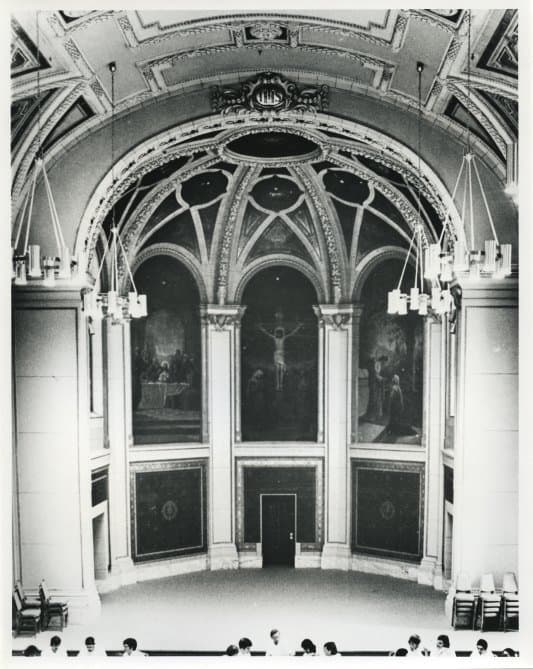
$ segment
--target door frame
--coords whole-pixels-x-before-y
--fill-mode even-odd
[[[263,554],[263,497],[294,497],[294,554],[296,558],[296,549],[297,527],[297,493],[260,493],[260,531],[261,551]]]

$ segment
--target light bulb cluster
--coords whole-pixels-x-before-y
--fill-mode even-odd
[[[17,254],[16,250],[13,251],[13,269],[12,278],[15,285],[21,286],[26,285],[30,282],[34,284],[40,284],[47,287],[54,287],[57,283],[82,281],[82,269],[85,265],[85,254],[81,253],[72,258],[69,248],[63,246],[61,256],[41,256],[39,245],[29,244],[25,253]]]
[[[105,318],[109,319],[116,323],[147,316],[147,300],[146,295],[140,295],[135,291],[130,291],[125,295],[121,295],[115,290],[108,291],[107,293],[97,293],[95,290],[84,293],[83,298],[83,308],[86,315],[94,321],[99,321]]]
[[[432,244],[426,249],[424,262],[425,268],[425,278],[429,280],[439,279],[443,282],[450,282],[458,275],[467,276],[471,278],[504,278],[510,275],[512,270],[511,266],[512,244],[499,244],[496,239],[485,241],[484,250],[469,250],[464,242],[456,241],[451,252],[443,251],[439,243]]]

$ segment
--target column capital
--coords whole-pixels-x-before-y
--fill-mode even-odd
[[[201,306],[200,311],[202,323],[206,325],[212,325],[218,330],[222,330],[228,327],[235,326],[239,326],[242,318],[246,310],[246,306],[240,305],[225,305],[210,304]]]
[[[359,313],[355,313],[359,306],[351,304],[322,304],[320,305],[314,305],[313,309],[321,325],[325,325],[334,328],[335,330],[339,330],[350,324],[353,318],[359,318]]]

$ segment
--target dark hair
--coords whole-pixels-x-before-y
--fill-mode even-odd
[[[437,639],[438,640],[442,641],[443,647],[448,648],[450,647],[450,643],[448,635],[444,634],[442,634],[438,636]]]
[[[301,647],[305,653],[316,653],[316,647],[314,643],[308,638],[305,638],[301,643]]]
[[[395,654],[397,656],[407,656],[408,654],[408,650],[405,648],[398,648]]]
[[[331,655],[335,655],[338,653],[337,648],[335,642],[329,641],[324,644],[324,649],[328,650]]]
[[[23,650],[23,654],[25,657],[29,657],[40,656],[41,652],[39,648],[38,648],[34,645],[30,645]]]
[[[248,649],[252,647],[252,641],[248,638],[244,637],[239,640],[238,645],[240,649]]]
[[[123,645],[125,645],[135,651],[137,648],[137,643],[136,639],[132,638],[127,638],[123,640]]]
[[[232,644],[227,647],[226,652],[225,654],[228,656],[232,656],[237,655],[239,650],[237,646],[233,644]]]
[[[481,638],[476,642],[476,646],[479,646],[486,650],[488,649],[488,645],[487,641]]]
[[[95,641],[94,637],[90,636],[88,636],[85,640],[85,645],[95,645]]]
[[[409,637],[408,642],[410,644],[415,644],[416,647],[418,647],[421,641],[421,639],[419,635],[418,634],[414,634]]]
[[[270,632],[270,636],[271,638],[275,635],[273,634],[279,633],[279,630],[274,628]]]
[[[55,635],[50,639],[50,646],[57,646],[61,645],[61,639],[59,636]]]
[[[506,648],[502,651],[504,656],[514,657],[516,656],[516,652],[511,648]]]

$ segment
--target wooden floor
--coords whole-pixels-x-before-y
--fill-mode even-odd
[[[65,649],[81,648],[85,636],[94,635],[100,648],[119,649],[123,638],[130,636],[137,638],[140,648],[149,649],[215,650],[223,649],[243,636],[251,638],[255,650],[263,650],[268,646],[270,628],[278,628],[289,648],[299,649],[302,638],[310,637],[320,649],[325,641],[334,640],[340,650],[393,650],[406,645],[409,634],[418,633],[427,647],[433,650],[438,633],[448,633],[455,649],[468,650],[475,648],[475,640],[481,636],[487,639],[490,648],[518,647],[519,633],[451,631],[444,612],[445,595],[429,587],[388,577],[348,572],[278,568],[205,572],[150,581],[132,585],[102,596],[102,609],[100,619],[91,626],[69,626],[62,634]],[[53,633],[43,632],[33,639],[27,637],[14,639],[12,648],[23,648],[30,643],[46,648]]]

